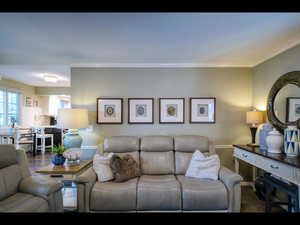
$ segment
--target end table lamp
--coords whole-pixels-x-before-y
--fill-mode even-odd
[[[88,126],[88,110],[84,109],[60,109],[58,112],[57,122],[58,126],[62,129],[69,129],[67,133],[64,135],[63,140],[63,144],[65,148],[80,148],[82,143],[82,136],[81,138],[78,132],[78,129],[83,128],[87,128]]]
[[[246,116],[246,120],[247,124],[250,124],[250,129],[252,137],[252,142],[246,145],[255,147],[259,146],[259,145],[255,143],[255,139],[257,128],[257,126],[263,122],[263,113],[260,111],[258,111],[254,110],[256,111],[251,111],[247,112]]]

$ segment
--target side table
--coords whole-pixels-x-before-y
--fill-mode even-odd
[[[61,182],[64,184],[64,188],[63,192],[68,192],[67,188],[76,188],[76,184],[74,182],[77,176],[81,174],[90,167],[92,166],[92,160],[81,160],[79,164],[75,165],[68,165],[66,162],[64,165],[56,166],[51,163],[50,165],[41,168],[36,171],[35,172],[43,176],[47,176],[47,177]],[[64,197],[64,206],[65,210],[69,211],[70,210],[76,210],[77,208],[77,201],[75,198],[75,203],[71,204],[72,205],[68,204]]]

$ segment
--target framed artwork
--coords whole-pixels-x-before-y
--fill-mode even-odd
[[[33,107],[33,101],[32,97],[28,96],[26,96],[25,99],[25,106],[28,107]]]
[[[184,122],[185,113],[184,109],[185,105],[185,99],[183,98],[159,98],[159,123],[164,124],[183,124]]]
[[[123,99],[121,98],[97,98],[97,124],[122,124],[123,122]]]
[[[216,119],[216,98],[212,97],[203,98],[201,97],[191,97],[190,100],[190,123],[215,123]]]
[[[154,99],[152,98],[129,98],[128,101],[128,124],[153,124],[154,119],[154,115],[153,111],[154,107]]]
[[[288,97],[286,103],[286,122],[294,122],[300,118],[300,97]]]

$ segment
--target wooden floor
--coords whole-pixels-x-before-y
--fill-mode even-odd
[[[255,194],[252,188],[247,186],[242,186],[241,189],[242,196],[241,203],[241,212],[265,212],[265,206],[264,201],[260,201]],[[27,153],[27,156],[29,164],[30,169],[32,173],[32,175],[36,175],[35,170],[48,165],[51,163],[51,155],[48,151],[44,155],[40,153],[38,153],[34,158],[31,153]],[[72,207],[76,206],[76,188],[66,188],[63,190],[64,200],[64,205]],[[284,212],[284,210],[279,208],[274,208],[273,207],[272,212]]]

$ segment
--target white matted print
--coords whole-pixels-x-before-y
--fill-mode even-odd
[[[216,103],[216,99],[214,98],[190,98],[190,123],[215,123],[215,119],[216,111],[215,113]]]
[[[286,122],[293,122],[297,121],[300,117],[300,97],[288,97],[287,100],[287,104],[286,111],[287,109],[286,116],[287,114]]]
[[[153,111],[154,99],[152,98],[129,98],[128,101],[128,123],[131,124],[152,124],[154,116]]]
[[[122,124],[123,120],[123,99],[121,98],[98,98],[97,101],[97,123],[100,124]]]
[[[184,115],[185,99],[183,98],[160,98],[159,101],[159,122],[162,123],[184,123]]]

